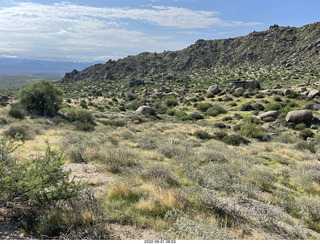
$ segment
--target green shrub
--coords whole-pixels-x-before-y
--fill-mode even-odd
[[[265,107],[265,111],[278,110],[278,111],[283,108],[283,105],[281,103],[275,102],[271,102],[273,103],[268,103]]]
[[[227,127],[224,123],[220,122],[217,122],[213,124],[214,129],[215,128],[219,128],[222,129]]]
[[[256,109],[250,104],[252,103],[245,103],[241,105],[239,109],[241,111],[252,111]]]
[[[223,142],[229,145],[238,146],[241,144],[248,144],[250,141],[239,135],[235,134],[233,134],[225,136],[222,140]]]
[[[77,195],[84,186],[74,182],[73,180],[69,181],[69,176],[71,172],[65,172],[63,169],[64,162],[62,160],[62,155],[56,151],[52,150],[48,143],[44,157],[40,157],[31,161],[16,162],[10,155],[17,147],[13,139],[1,138],[0,143],[0,152],[2,153],[2,157],[0,161],[0,202],[13,202],[24,205],[24,207],[29,207],[32,205],[43,207],[55,201],[71,198]],[[19,207],[18,205],[14,205],[14,207]]]
[[[169,107],[173,107],[178,105],[178,102],[176,98],[174,97],[166,97],[163,101],[164,104]]]
[[[172,109],[168,109],[166,112],[168,115],[173,116],[174,116],[174,115],[176,111],[177,110]]]
[[[19,91],[18,96],[21,105],[28,111],[37,113],[42,115],[51,116],[55,114],[59,109],[63,101],[63,93],[61,89],[55,87],[53,83],[47,80],[40,80],[39,82],[35,83],[24,88]]]
[[[206,112],[210,107],[211,109],[212,105],[208,103],[199,103],[196,108],[198,108],[196,109],[202,112]]]
[[[91,113],[85,110],[81,109],[72,109],[74,108],[67,110],[67,115],[66,117],[68,121],[73,122],[74,122],[77,130],[86,131],[90,131],[94,130],[94,127],[96,124],[94,120],[94,118]]]
[[[222,140],[225,136],[229,135],[227,133],[221,130],[219,131],[214,132],[212,138],[218,140]]]
[[[295,145],[295,149],[299,150],[304,151],[306,150],[311,152],[312,153],[316,153],[316,150],[314,144],[304,141],[303,141],[301,142],[300,142]]]
[[[304,140],[305,140],[309,137],[313,137],[314,134],[310,129],[306,128],[308,129],[304,129],[299,133],[299,137],[300,137]]]
[[[224,114],[228,112],[221,106],[217,104],[213,104],[212,107],[209,108],[206,113],[207,116],[212,116],[214,117],[219,115],[220,114]]]
[[[4,118],[0,117],[0,125],[4,125],[8,124],[7,120]]]
[[[8,115],[14,118],[22,120],[22,118],[23,120],[25,116],[24,112],[18,109],[15,109],[11,108],[8,113]]]
[[[247,123],[241,126],[239,133],[240,134],[249,138],[253,138],[258,139],[262,141],[268,141],[271,139],[270,137],[262,128],[255,124],[251,124]]]
[[[132,110],[134,111],[138,109],[142,104],[141,102],[137,100],[135,100],[131,101],[127,106],[127,109]]]
[[[184,121],[188,120],[192,120],[192,118],[183,111],[176,111],[174,115],[174,116],[180,120]]]
[[[27,140],[31,140],[34,138],[35,134],[35,133],[29,126],[23,125],[20,125],[16,126],[12,126],[3,133],[6,136],[12,138],[16,138],[16,136],[19,136],[23,141]]]
[[[196,120],[201,120],[205,118],[199,113],[195,112],[196,113],[193,113],[190,115],[192,119],[198,121]]]
[[[194,136],[195,136],[200,139],[210,139],[213,137],[207,132],[202,130],[198,130],[194,132]]]

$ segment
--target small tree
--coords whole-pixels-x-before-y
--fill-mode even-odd
[[[63,92],[60,88],[55,87],[53,83],[47,80],[40,80],[39,82],[35,83],[24,88],[20,90],[18,94],[18,98],[21,104],[26,110],[37,113],[42,115],[51,116],[55,114],[59,110],[59,106],[62,104],[63,98]]]

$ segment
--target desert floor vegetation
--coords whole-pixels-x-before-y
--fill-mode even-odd
[[[182,97],[154,98],[156,115],[136,113],[136,106],[145,103],[137,93],[133,103],[125,98],[93,97],[78,99],[65,99],[57,113],[49,117],[31,113],[20,107],[13,112],[9,105],[0,107],[0,157],[1,161],[0,178],[0,209],[6,213],[6,219],[16,219],[26,238],[53,239],[160,239],[320,239],[320,174],[319,154],[320,146],[319,126],[317,118],[310,122],[294,124],[286,122],[285,116],[289,111],[303,109],[311,102],[302,97],[291,98],[279,93],[275,95],[266,90],[258,91],[253,90],[241,95],[228,92],[210,97],[203,91],[193,91]],[[257,115],[274,109],[280,111],[278,118],[260,119]],[[38,179],[38,183],[29,179],[33,175]],[[318,111],[313,111],[313,117],[318,118]],[[14,174],[21,178],[9,178]],[[54,177],[61,182],[53,182]],[[28,187],[32,187],[33,191],[27,191]],[[24,168],[28,174],[21,173]],[[52,182],[49,186],[43,182]],[[237,105],[230,105],[233,100]]]

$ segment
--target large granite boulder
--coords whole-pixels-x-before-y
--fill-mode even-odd
[[[261,119],[263,119],[267,117],[272,117],[276,119],[280,114],[280,112],[276,110],[272,110],[272,111],[265,112],[260,114],[259,117]]]
[[[136,111],[141,113],[144,114],[155,115],[155,110],[149,106],[140,106]]]
[[[207,91],[207,94],[215,94],[219,93],[219,86],[217,84],[213,84],[215,85],[210,86]]]
[[[320,95],[319,91],[315,89],[313,90],[311,90],[308,94],[308,100],[312,100],[313,99],[317,96]]]
[[[294,111],[288,112],[287,116],[286,117],[286,122],[300,123],[304,122],[308,122],[312,120],[313,119],[313,115],[311,111],[307,110],[296,110]]]

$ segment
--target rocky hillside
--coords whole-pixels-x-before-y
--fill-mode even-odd
[[[257,66],[264,67],[297,68],[305,70],[314,70],[318,71],[320,67],[320,22],[318,22],[298,28],[292,27],[281,27],[277,25],[271,26],[268,30],[259,32],[253,32],[246,36],[217,40],[199,40],[194,44],[180,51],[168,51],[161,53],[144,53],[134,56],[130,56],[116,61],[110,60],[104,64],[100,64],[94,65],[81,71],[74,70],[70,73],[66,73],[60,83],[69,83],[81,81],[86,82],[102,82],[108,80],[125,80],[129,81],[135,79],[142,81],[153,81],[170,80],[177,81],[187,79],[193,73],[219,67],[227,67],[233,69],[241,67],[248,67]]]

